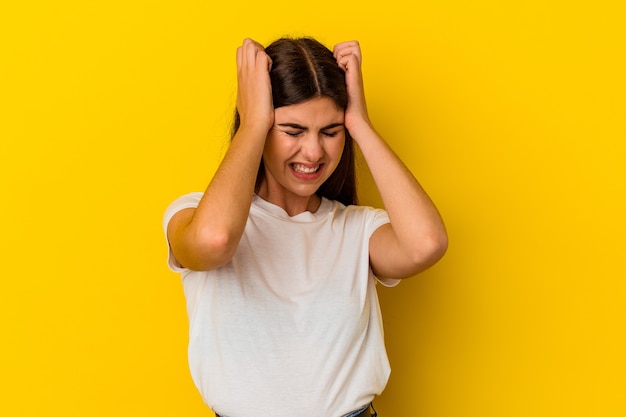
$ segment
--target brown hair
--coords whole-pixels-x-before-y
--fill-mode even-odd
[[[281,38],[268,45],[265,51],[272,60],[270,75],[274,108],[301,103],[317,97],[330,97],[338,108],[346,111],[348,100],[344,72],[337,64],[332,52],[317,40],[310,38]],[[323,183],[317,191],[317,195],[349,205],[357,204],[354,142],[346,129],[344,149],[338,166],[328,179]],[[256,181],[257,192],[265,173],[263,161],[261,161]],[[239,113],[236,109],[232,132],[233,137],[237,131],[240,123]]]

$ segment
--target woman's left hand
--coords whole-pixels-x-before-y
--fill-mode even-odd
[[[353,138],[358,141],[359,131],[364,128],[372,128],[369,118],[365,99],[361,66],[362,59],[360,47],[358,41],[349,41],[336,44],[332,52],[339,66],[345,71],[347,92],[348,92],[348,106],[345,113],[345,126],[351,134]]]

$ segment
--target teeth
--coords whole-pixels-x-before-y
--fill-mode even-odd
[[[312,173],[318,171],[320,166],[318,165],[314,167],[307,167],[303,165],[297,164],[293,164],[293,166],[294,170],[298,172],[307,174]]]

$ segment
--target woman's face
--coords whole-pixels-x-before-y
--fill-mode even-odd
[[[259,189],[268,194],[262,197],[277,204],[281,205],[292,199],[311,197],[329,177],[339,163],[345,145],[344,111],[338,108],[329,97],[321,97],[297,104],[275,108],[275,122],[267,137],[263,154],[265,177]]]

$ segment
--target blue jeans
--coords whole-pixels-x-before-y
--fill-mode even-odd
[[[353,417],[358,416],[362,413],[367,410],[371,407],[373,411],[373,414],[371,414],[371,417],[377,417],[378,415],[374,407],[373,408],[373,404],[370,404],[360,409],[350,413],[342,417]]]

